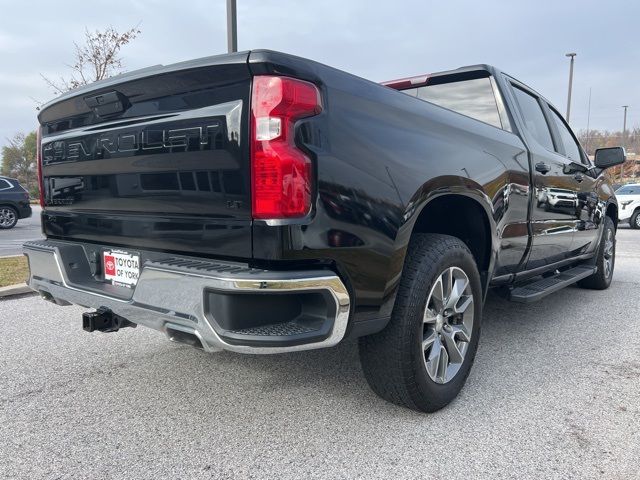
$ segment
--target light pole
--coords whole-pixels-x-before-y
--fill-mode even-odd
[[[566,56],[570,58],[570,66],[569,81],[568,92],[566,120],[568,124],[570,120],[571,99],[572,95],[573,72],[575,56],[578,54],[574,53],[567,53]]]
[[[623,148],[626,148],[626,133],[627,115],[627,111],[629,107],[628,105],[623,105],[622,107],[624,110],[623,130],[622,135],[622,143]]]
[[[586,140],[585,149],[588,155],[589,150],[590,138],[590,117],[591,105],[592,89],[591,86],[589,92],[588,107],[588,111],[586,132]]]
[[[623,105],[622,107],[624,110],[622,138],[622,145],[623,149],[626,149],[626,133],[627,115],[627,111],[629,107],[628,105]],[[621,166],[621,167],[620,177],[621,181],[624,176],[624,162]]]
[[[236,0],[227,0],[227,33],[228,53],[237,52],[237,19]]]

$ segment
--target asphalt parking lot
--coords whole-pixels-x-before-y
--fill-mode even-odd
[[[355,342],[325,350],[273,356],[245,356],[229,353],[211,354],[167,342],[162,335],[139,327],[114,334],[87,334],[80,329],[80,307],[57,307],[32,296],[0,302],[0,476],[7,478],[441,478],[453,479],[490,478],[594,478],[625,479],[640,478],[640,231],[620,229],[614,282],[607,292],[568,288],[530,306],[511,304],[491,295],[486,306],[482,337],[476,363],[461,397],[444,410],[427,416],[385,403],[370,391],[360,371]]]
[[[34,240],[42,238],[40,215],[42,208],[38,205],[32,205],[32,216],[28,218],[19,220],[15,227],[9,230],[0,230],[0,257],[5,256],[18,255],[22,254],[22,244],[30,240]]]

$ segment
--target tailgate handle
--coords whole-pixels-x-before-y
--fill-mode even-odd
[[[110,116],[122,113],[128,109],[130,105],[127,97],[118,91],[110,91],[89,97],[85,97],[84,100],[88,107],[92,109],[97,116],[102,117]]]

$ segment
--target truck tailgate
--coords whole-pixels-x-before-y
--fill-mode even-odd
[[[251,258],[251,213],[248,126],[251,80],[246,53],[204,59],[166,67],[154,67],[97,83],[66,94],[45,106],[39,116],[42,129],[42,170],[44,198],[43,228],[46,235],[54,238],[102,243],[118,246],[243,258]]]

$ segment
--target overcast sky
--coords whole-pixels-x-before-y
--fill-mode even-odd
[[[630,104],[628,125],[640,127],[640,37],[638,33],[640,2],[616,0],[499,1],[495,0],[436,1],[320,0],[238,0],[239,49],[270,48],[310,58],[375,81],[379,81],[480,63],[493,64],[533,87],[565,111],[568,79],[568,62],[565,52],[577,51],[571,124],[576,129],[586,128],[589,89],[592,88],[591,128],[622,129],[622,104]],[[68,1],[57,2],[0,0],[0,146],[15,132],[33,130],[36,122],[35,104],[31,97],[44,101],[52,98],[53,94],[40,77],[40,72],[52,78],[68,72],[65,64],[73,61],[73,41],[82,42],[84,28],[100,29],[110,25],[123,31],[141,21],[142,35],[123,50],[122,56],[127,70],[158,64],[165,64],[226,52],[226,33],[225,0],[154,1],[150,0]]]

